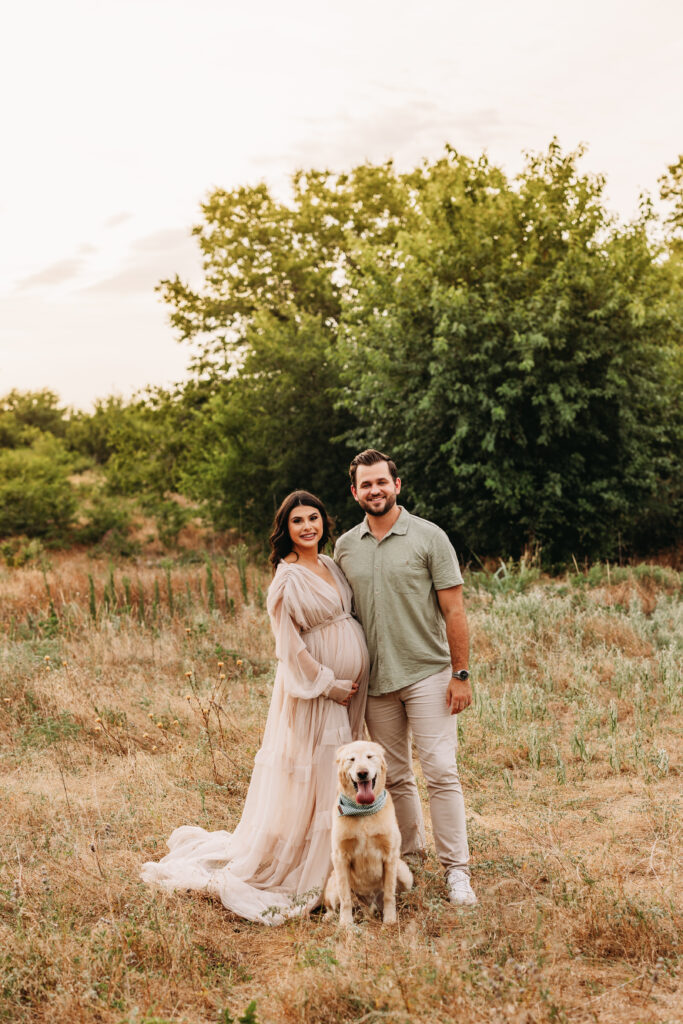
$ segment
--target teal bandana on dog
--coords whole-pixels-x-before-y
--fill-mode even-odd
[[[344,794],[340,794],[337,806],[339,814],[343,816],[370,815],[374,814],[380,811],[386,803],[387,793],[386,788],[377,797],[372,804],[367,804],[363,805],[358,803]]]

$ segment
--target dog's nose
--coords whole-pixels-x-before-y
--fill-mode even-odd
[[[369,776],[369,772],[366,770],[359,770],[357,773],[358,780],[363,781],[367,780]]]

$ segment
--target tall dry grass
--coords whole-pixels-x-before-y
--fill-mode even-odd
[[[238,820],[268,706],[275,661],[263,598],[268,580],[265,570],[235,559],[113,567],[78,556],[62,556],[48,569],[26,568],[0,571],[0,798],[3,810],[0,843],[0,1019],[29,1022],[226,1022],[231,1019],[283,1022],[571,1021],[660,1022],[681,1020],[681,765],[683,709],[680,577],[668,570],[622,570],[543,582],[519,566],[497,577],[472,577],[467,588],[472,635],[475,706],[460,718],[460,764],[467,802],[477,909],[459,910],[448,904],[441,870],[432,853],[400,905],[400,927],[391,932],[372,919],[346,937],[320,914],[273,929],[240,921],[207,897],[156,892],[137,880],[140,863],[163,855],[166,836],[180,822],[230,830]]]

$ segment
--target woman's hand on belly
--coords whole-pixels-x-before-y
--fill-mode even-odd
[[[336,679],[334,684],[330,688],[326,695],[330,699],[347,708],[352,698],[358,690],[358,683],[349,679]]]

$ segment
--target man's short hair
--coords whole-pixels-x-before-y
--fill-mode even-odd
[[[395,482],[398,477],[398,473],[397,468],[393,460],[387,455],[375,449],[366,449],[355,456],[350,465],[349,472],[352,484],[355,488],[356,482],[356,472],[358,465],[369,466],[382,462],[386,462],[392,477]]]

